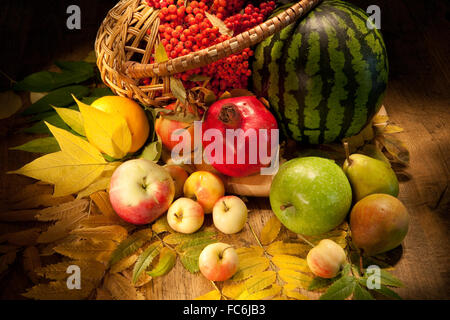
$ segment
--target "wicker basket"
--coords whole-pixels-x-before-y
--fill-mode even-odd
[[[161,63],[149,64],[151,56],[154,54],[154,50],[159,43],[158,29],[160,24],[159,11],[147,5],[146,0],[121,0],[107,15],[98,32],[95,47],[97,58],[97,64],[101,73],[102,80],[118,95],[128,97],[138,101],[146,106],[160,106],[166,104],[168,100],[172,100],[173,96],[170,91],[170,75],[201,67],[243,50],[256,44],[279,31],[307,13],[322,0],[302,0],[273,18],[268,20],[252,29],[242,33],[228,40],[205,49]],[[141,78],[150,78],[150,85],[141,85]]]

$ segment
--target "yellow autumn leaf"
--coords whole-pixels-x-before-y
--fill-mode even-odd
[[[286,283],[294,285],[295,287],[307,289],[309,285],[313,278],[302,273],[292,270],[287,269],[283,269],[278,271],[278,273],[281,279]]]
[[[73,259],[90,260],[96,260],[100,262],[107,262],[110,256],[117,246],[118,245],[114,241],[108,240],[98,242],[94,242],[86,240],[76,242],[66,243],[56,246],[54,249],[56,252],[69,257]]]
[[[79,300],[87,298],[95,288],[93,284],[87,281],[83,281],[83,277],[82,279],[81,290],[73,290],[69,289],[65,280],[61,281],[56,281],[44,284],[39,284],[33,287],[23,294],[25,297],[38,300]]]
[[[240,260],[246,259],[248,257],[259,257],[263,255],[264,251],[264,250],[262,247],[258,246],[252,246],[250,247],[243,247],[236,249],[236,252]]]
[[[381,130],[383,134],[388,134],[399,133],[404,131],[404,129],[398,126],[389,124]]]
[[[63,121],[71,128],[77,133],[83,136],[85,136],[84,125],[82,116],[80,112],[72,109],[66,108],[61,108],[53,107]]]
[[[59,205],[68,202],[75,200],[72,195],[68,195],[60,197],[52,194],[36,194],[27,199],[9,206],[9,208],[14,210],[29,209],[43,207],[50,207]],[[52,191],[53,193],[53,186]]]
[[[105,286],[113,298],[119,300],[143,300],[144,298],[136,289],[132,283],[130,279],[128,279],[124,276],[119,274],[110,274],[105,280]]]
[[[283,254],[292,255],[302,256],[307,254],[311,248],[309,245],[298,243],[286,243],[281,241],[277,241],[273,243],[267,248],[267,252],[271,255]]]
[[[213,290],[205,294],[194,299],[195,300],[221,300],[221,296],[220,292],[216,290]]]
[[[224,285],[222,289],[222,294],[227,297],[231,299],[235,299],[245,290],[246,290],[244,282],[229,282],[227,281]]]
[[[288,269],[303,272],[310,272],[306,260],[295,256],[289,255],[277,255],[273,256],[272,261],[279,269]]]
[[[81,220],[85,218],[88,214],[88,212],[83,211],[81,212],[75,212],[71,214],[66,218],[57,221],[54,225],[50,226],[47,230],[41,234],[37,240],[38,243],[50,243],[62,239],[68,235],[72,230],[76,229],[79,225]]]
[[[283,294],[288,297],[291,298],[298,300],[310,300],[308,297],[302,294],[298,291],[297,292],[296,288],[291,285],[288,284],[283,287]]]
[[[237,271],[231,280],[236,281],[243,280],[247,279],[257,273],[264,271],[269,267],[270,263],[269,259],[265,257],[255,257],[239,261],[239,266]]]
[[[118,242],[122,241],[128,236],[128,232],[124,227],[117,225],[111,226],[104,226],[92,228],[83,228],[74,230],[70,233],[84,239],[89,239],[97,241],[106,240],[112,240]]]
[[[266,271],[264,272],[258,273],[253,276],[247,280],[245,282],[245,287],[248,293],[251,294],[264,289],[275,283],[276,279],[276,272],[272,271]]]
[[[80,138],[62,129],[55,127],[50,124],[46,123],[48,127],[58,142],[61,151],[49,154],[39,158],[26,165],[20,169],[11,173],[21,174],[43,181],[50,183],[55,185],[54,196],[63,196],[75,193],[87,187],[101,175],[106,164],[106,162],[98,150],[87,142]]]
[[[271,288],[265,289],[261,291],[251,294],[246,290],[235,300],[264,300],[271,299],[280,293],[282,289],[280,285],[274,284]]]
[[[84,120],[84,125],[86,136],[90,142],[103,152],[116,159],[122,158],[130,151],[132,142],[131,132],[130,131],[125,118],[117,114],[110,114],[85,104],[74,97],[74,99],[78,105]]]
[[[169,226],[166,215],[164,215],[156,221],[152,226],[152,230],[158,234],[166,232],[174,233],[175,231]]]
[[[101,177],[84,189],[77,194],[77,199],[81,199],[85,197],[89,196],[94,193],[99,191],[103,191],[108,189],[110,185],[111,180],[111,176],[101,176]]]
[[[111,265],[110,272],[113,273],[118,273],[123,271],[127,269],[133,265],[137,260],[141,252],[142,251],[138,251],[138,252],[134,254],[129,256],[122,259],[118,262],[112,266]]]
[[[106,268],[102,263],[96,261],[84,260],[69,260],[71,261],[66,261],[48,265],[44,267],[36,269],[36,273],[39,275],[48,279],[55,280],[64,280],[68,278],[67,270],[69,266],[73,265],[77,265],[80,269],[83,278],[87,279],[94,282],[102,279]]]
[[[280,231],[281,227],[281,223],[279,219],[274,215],[273,215],[265,225],[261,231],[260,240],[263,245],[268,245],[274,241],[277,237]]]
[[[69,202],[43,209],[36,212],[36,216],[37,220],[42,221],[54,221],[61,220],[66,218],[71,217],[75,214],[82,212],[88,211],[89,201],[85,200],[74,200]]]
[[[99,191],[91,195],[90,198],[95,204],[103,215],[114,218],[118,217],[113,208],[110,202],[109,195],[108,193],[103,191]]]

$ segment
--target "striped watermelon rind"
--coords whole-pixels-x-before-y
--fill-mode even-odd
[[[357,7],[342,1],[334,0],[326,0],[303,19],[287,27],[280,32],[263,41],[255,50],[255,60],[253,64],[253,90],[259,94],[267,97],[285,135],[303,143],[317,144],[327,143],[357,134],[364,128],[380,108],[386,90],[388,77],[388,62],[385,44],[380,32],[374,27],[370,29],[365,25],[371,23],[365,12]]]

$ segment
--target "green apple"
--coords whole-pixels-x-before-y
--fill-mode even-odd
[[[352,201],[352,191],[348,180],[342,169],[331,160],[317,157],[306,157],[290,160],[282,165],[273,180],[270,192],[270,203],[275,214],[288,229],[296,233],[306,235],[317,235],[325,233],[338,226],[345,218],[350,209]]]

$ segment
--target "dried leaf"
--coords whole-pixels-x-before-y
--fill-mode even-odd
[[[40,210],[37,214],[36,218],[40,221],[55,221],[69,218],[78,213],[87,211],[89,205],[89,201],[85,200],[76,200],[68,202],[59,205]]]
[[[281,227],[281,223],[279,219],[274,215],[273,215],[265,225],[261,231],[260,240],[263,245],[268,245],[274,241],[277,237],[280,231]]]
[[[112,113],[107,113],[98,109],[85,104],[75,98],[84,120],[84,126],[86,134],[90,142],[112,158],[117,159],[121,159],[130,151],[131,147],[132,139],[130,130],[124,117],[118,114]]]
[[[164,215],[155,222],[152,226],[152,230],[156,233],[158,234],[166,232],[174,233],[175,231],[169,226],[166,215]]]
[[[156,241],[148,246],[146,250],[140,255],[136,262],[133,270],[133,274],[132,279],[133,283],[136,283],[139,278],[144,271],[149,267],[153,260],[159,253],[161,248],[162,248],[162,244],[160,241]]]
[[[271,288],[267,289],[251,294],[249,294],[246,290],[236,299],[239,300],[263,300],[272,299],[272,298],[280,293],[282,289],[280,285],[274,284]]]
[[[108,276],[105,282],[105,286],[113,298],[117,300],[143,300],[144,297],[140,294],[139,294],[134,286],[127,278],[119,274],[113,274]]]
[[[68,196],[56,197],[51,194],[37,194],[25,200],[16,203],[10,206],[10,208],[15,210],[28,209],[43,207],[50,207],[59,205],[64,203],[69,202],[74,200],[73,196],[69,195]]]
[[[91,294],[94,289],[93,285],[87,281],[83,282],[83,278],[82,281],[81,290],[69,290],[66,281],[59,281],[51,282],[47,284],[39,284],[33,287],[26,292],[23,296],[31,299],[42,300],[79,300],[87,298]]]
[[[278,273],[281,279],[285,282],[289,284],[295,285],[296,287],[306,289],[308,288],[311,281],[312,281],[312,277],[308,276],[303,273],[298,272],[293,270],[285,269],[281,269]]]
[[[18,170],[10,173],[22,174],[42,181],[54,184],[55,188],[54,195],[59,196],[69,195],[85,188],[98,178],[101,174],[106,164],[106,162],[98,150],[87,142],[80,138],[66,131],[53,126],[47,123],[50,130],[57,140],[62,151],[46,155],[37,159]]]
[[[295,256],[287,255],[277,255],[273,256],[272,261],[279,269],[287,269],[302,272],[309,273],[310,271],[306,260]]]
[[[186,102],[187,94],[184,86],[181,80],[177,78],[171,77],[170,78],[170,88],[172,93],[177,100],[184,104]]]
[[[384,136],[380,139],[379,139],[381,143],[386,149],[391,156],[396,160],[405,165],[408,165],[410,160],[410,156],[409,151],[405,144],[401,141],[391,136],[383,135]]]
[[[195,300],[221,300],[221,294],[220,292],[216,290],[213,290],[205,294],[194,299]]]
[[[389,124],[380,131],[384,134],[390,134],[399,133],[404,131],[404,129],[398,126]]]
[[[90,281],[94,283],[102,279],[104,275],[105,270],[105,266],[101,263],[96,261],[88,260],[71,260],[53,264],[47,265],[47,266],[36,269],[36,272],[39,276],[44,277],[47,279],[56,280],[62,280],[67,279],[68,275],[67,270],[70,266],[74,265],[79,266],[82,278]]]
[[[0,221],[11,222],[15,222],[32,221],[36,220],[36,216],[37,212],[36,210],[21,210],[17,211],[12,211],[4,212],[0,213]]]
[[[106,290],[101,288],[97,288],[96,291],[96,300],[107,300],[105,301],[113,300],[113,298],[110,293]]]
[[[144,243],[152,238],[152,231],[149,229],[145,229],[137,232],[132,235],[123,241],[118,245],[116,249],[113,253],[109,262],[109,266],[112,266],[124,258],[136,252],[140,248],[144,245]]]
[[[248,293],[251,294],[262,290],[270,286],[275,283],[277,277],[276,272],[272,271],[267,271],[259,273],[258,273],[253,276],[247,280],[245,282],[245,287]]]
[[[79,225],[81,220],[89,214],[86,212],[75,212],[71,214],[66,218],[59,220],[53,225],[48,228],[45,232],[41,233],[38,239],[37,238],[38,243],[50,243],[61,239],[67,236],[72,230],[76,229]]]
[[[111,226],[106,226],[91,228],[83,228],[74,230],[70,233],[84,239],[97,240],[95,241],[106,240],[111,240],[119,242],[127,238],[128,234],[127,230],[123,227],[118,225]]]
[[[233,31],[227,28],[225,24],[221,19],[214,15],[209,13],[210,12],[205,12],[205,14],[206,16],[213,26],[218,28],[220,33],[232,37],[233,35]]]
[[[34,246],[30,246],[25,249],[23,253],[23,267],[25,272],[33,283],[36,284],[38,283],[38,278],[36,272],[37,269],[41,268],[41,261],[38,249]]]
[[[235,299],[240,295],[246,290],[244,282],[226,282],[222,289],[222,294],[227,297],[231,299]]]
[[[161,42],[156,46],[155,51],[155,60],[157,63],[161,63],[165,62],[169,60],[167,53],[163,44]]]
[[[30,246],[35,245],[38,238],[41,232],[41,228],[32,228],[30,229],[13,233],[9,233],[4,235],[2,235],[1,239],[5,239],[7,241],[11,244],[19,246]]]
[[[271,255],[284,254],[288,255],[292,255],[303,256],[308,253],[311,247],[308,245],[303,244],[299,243],[285,243],[281,241],[277,241],[273,243],[267,248],[267,252]]]
[[[138,253],[136,253],[122,259],[111,267],[110,272],[111,273],[116,273],[121,272],[127,269],[132,266],[136,262],[140,254],[138,250]]]
[[[386,114],[377,114],[373,119],[372,121],[373,125],[381,125],[386,124],[389,120],[389,116]]]
[[[26,200],[36,195],[51,194],[53,193],[53,186],[39,182],[27,185],[16,192],[10,195],[8,201],[11,202],[21,202]]]
[[[113,241],[107,240],[106,241],[94,242],[87,240],[83,240],[81,241],[59,245],[54,248],[56,252],[69,257],[73,259],[88,260],[96,260],[100,262],[108,261],[112,253],[116,248],[117,244]]]
[[[80,112],[69,108],[61,108],[53,107],[54,109],[65,123],[72,129],[77,133],[82,136],[85,136],[84,123],[83,118]]]
[[[110,202],[109,195],[107,192],[103,191],[99,191],[91,195],[90,198],[95,204],[102,214],[111,218],[115,219],[119,219]]]
[[[17,256],[16,251],[10,251],[0,257],[0,274],[1,274],[8,269],[9,265],[13,264],[15,261]]]
[[[236,281],[243,280],[247,279],[257,273],[265,271],[269,267],[270,263],[269,259],[265,257],[255,257],[239,261],[239,267],[237,271],[231,280]]]
[[[161,249],[159,260],[157,264],[151,271],[147,272],[147,274],[154,278],[155,277],[163,276],[164,275],[170,272],[175,265],[177,256],[175,252],[172,250],[166,247],[165,247]]]
[[[240,88],[236,89],[232,89],[230,93],[232,97],[239,97],[252,96],[256,96],[252,92],[246,89]]]

